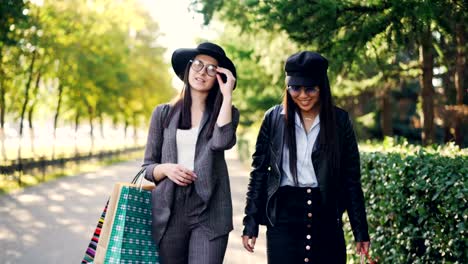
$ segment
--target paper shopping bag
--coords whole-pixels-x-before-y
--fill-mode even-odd
[[[93,234],[90,242],[86,251],[83,259],[81,263],[84,264],[93,263],[96,251],[97,245],[98,244],[102,228],[103,223],[105,218],[108,206],[109,200],[108,200],[101,214],[101,216],[98,221],[96,228]]]
[[[119,193],[118,200],[115,207],[115,213],[112,223],[104,263],[128,263],[155,264],[159,263],[159,256],[157,247],[154,242],[151,233],[152,232],[151,225],[152,220],[151,203],[151,190],[154,186],[140,188],[131,184],[117,184],[115,188],[119,189]]]
[[[133,179],[131,183],[119,183],[115,184],[112,192],[101,215],[94,233],[81,264],[128,263],[158,263],[157,250],[151,237],[151,191],[156,185],[142,186],[143,176],[146,168],[142,168]],[[132,212],[127,212],[127,208],[137,208]],[[138,232],[134,234],[134,228],[138,228]],[[129,257],[127,256],[135,253],[135,257]],[[123,232],[120,232],[120,227],[124,227]],[[108,252],[110,259],[106,260]],[[127,248],[133,249],[127,252]],[[128,197],[133,198],[128,201]],[[142,216],[141,212],[145,212]],[[111,234],[113,238],[111,242]],[[133,259],[127,261],[128,258]],[[136,183],[140,180],[139,184]]]
[[[116,183],[114,187],[109,199],[107,209],[106,216],[102,227],[100,236],[99,241],[97,245],[94,260],[94,264],[104,264],[104,261],[107,250],[109,239],[110,232],[112,227],[113,221],[115,214],[115,208],[119,198],[120,194],[120,187],[121,183]]]

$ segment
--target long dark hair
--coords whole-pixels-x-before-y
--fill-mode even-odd
[[[184,72],[184,87],[178,97],[172,105],[171,109],[167,117],[164,121],[164,128],[168,128],[170,122],[174,116],[174,115],[180,108],[180,117],[178,125],[178,129],[189,129],[192,127],[191,112],[191,107],[192,103],[191,92],[189,81],[189,74],[190,70],[191,62],[188,62]],[[208,126],[203,135],[208,138],[211,138],[220,110],[222,104],[223,98],[222,94],[219,87],[217,80],[215,80],[213,86],[210,90],[205,103],[205,111],[208,111],[209,115]]]
[[[320,90],[319,97],[320,111],[319,109],[320,125],[320,131],[318,137],[318,147],[320,152],[325,155],[327,161],[331,166],[332,172],[336,172],[340,169],[339,154],[339,144],[336,129],[337,129],[334,105],[328,78],[326,76],[319,86]],[[283,102],[283,108],[285,112],[286,131],[285,132],[286,143],[289,150],[289,168],[294,180],[296,186],[298,185],[297,170],[297,152],[295,130],[295,112],[298,112],[302,120],[303,118],[298,106],[294,102],[286,87]]]

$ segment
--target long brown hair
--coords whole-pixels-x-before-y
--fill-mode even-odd
[[[336,121],[334,105],[328,78],[326,77],[319,85],[320,91],[319,95],[320,107],[319,113],[320,121],[320,131],[318,137],[318,145],[319,151],[325,155],[327,161],[331,166],[333,172],[337,172],[340,168],[340,164],[339,159],[340,155],[339,150],[339,144],[336,129]],[[295,185],[298,186],[297,169],[297,152],[295,130],[295,112],[298,112],[302,120],[302,115],[300,111],[298,111],[299,107],[294,102],[286,87],[285,94],[283,98],[283,108],[285,112],[284,116],[286,124],[285,138],[289,151],[289,168],[294,180]]]
[[[167,117],[164,121],[164,127],[167,129],[174,115],[180,108],[180,117],[178,125],[178,129],[189,129],[192,127],[191,112],[192,99],[191,96],[191,90],[189,82],[189,75],[191,63],[189,60],[185,69],[184,74],[184,80],[183,78],[184,87],[178,97],[172,105],[171,109]],[[219,114],[223,99],[217,80],[215,80],[213,86],[210,90],[205,102],[205,111],[208,111],[209,117],[208,126],[203,135],[208,138],[212,138],[213,131]]]

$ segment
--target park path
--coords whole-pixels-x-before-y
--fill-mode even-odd
[[[0,195],[0,262],[4,264],[21,264],[42,263],[47,264],[80,263],[101,212],[114,183],[121,181],[130,181],[141,165],[141,161],[129,161],[102,168],[95,172],[82,174],[71,177],[66,177],[36,186],[8,195]],[[248,168],[237,159],[235,151],[231,150],[226,153],[230,173],[234,215],[234,230],[230,235],[228,247],[224,264],[257,264],[266,263],[265,234],[265,229],[261,227],[259,240],[256,246],[256,252],[251,254],[244,250],[241,244],[242,220],[249,173]]]

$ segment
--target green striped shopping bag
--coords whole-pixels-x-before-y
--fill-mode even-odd
[[[105,263],[128,263],[151,264],[159,264],[159,259],[158,250],[151,236],[151,223],[152,219],[151,204],[151,188],[139,187],[134,184],[127,184],[121,183],[113,187],[119,189],[118,193],[114,189],[114,194],[119,193],[118,200],[115,209],[115,214],[112,225],[105,257]]]

